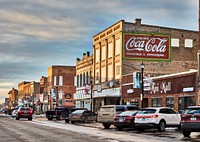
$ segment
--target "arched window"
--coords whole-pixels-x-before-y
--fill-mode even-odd
[[[83,73],[83,86],[85,86],[85,73]]]
[[[89,84],[89,80],[88,71],[86,74],[86,84]]]
[[[80,77],[79,79],[79,75],[77,75],[77,87],[81,87],[79,86],[80,84],[79,83]]]
[[[80,74],[80,87],[82,87],[82,74]]]

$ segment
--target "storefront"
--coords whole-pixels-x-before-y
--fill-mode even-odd
[[[192,105],[197,105],[198,103],[198,96],[197,77],[197,71],[195,70],[191,70],[191,71],[174,74],[167,75],[156,77],[152,77],[152,82],[147,82],[147,80],[144,80],[145,83],[149,83],[151,85],[145,91],[144,99],[148,99],[148,106],[156,107],[165,106],[173,108],[177,111],[183,110]]]
[[[195,70],[190,70],[192,71],[178,73],[176,74],[165,75],[156,77],[152,77],[151,79],[144,79],[144,87],[143,106],[146,107],[170,107],[176,110],[177,111],[186,109],[188,106],[195,105],[199,105],[198,98],[197,76],[197,71]],[[127,75],[129,76],[124,76],[125,80],[123,85],[122,83],[122,91],[123,93],[122,98],[131,102],[132,99],[138,100],[138,103],[141,104],[140,96],[141,92],[141,88],[136,89],[132,89],[131,86],[134,85],[130,83],[130,79],[128,80],[127,78],[132,78],[130,77],[134,75]],[[132,92],[129,90],[133,90]]]
[[[99,110],[99,108],[103,105],[119,105],[120,103],[121,94],[120,92],[120,88],[110,88],[108,89],[104,89],[100,91],[94,91],[93,98],[93,104],[94,102],[93,108],[95,112]]]

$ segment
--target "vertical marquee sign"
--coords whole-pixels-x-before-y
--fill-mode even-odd
[[[171,59],[171,46],[170,39],[171,41],[170,35],[154,34],[143,34],[127,33],[123,33],[123,59],[138,60],[145,60],[164,61],[170,61]]]

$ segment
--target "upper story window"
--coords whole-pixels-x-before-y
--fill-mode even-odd
[[[103,46],[102,48],[101,59],[102,61],[105,60],[106,56],[106,46]]]
[[[193,46],[193,40],[191,39],[185,39],[185,47],[188,48],[192,48]]]
[[[171,41],[171,46],[174,47],[179,47],[179,39],[175,38],[172,38]]]
[[[57,80],[55,79],[58,77],[54,76],[54,86],[58,85],[57,84]]]
[[[119,38],[115,40],[115,55],[117,55],[121,53],[121,39]]]
[[[100,50],[98,49],[96,49],[95,54],[95,63],[98,63],[100,60]]]
[[[108,44],[108,58],[112,57],[113,55],[113,43],[112,42]]]
[[[63,84],[63,76],[59,76],[59,86],[62,86]]]

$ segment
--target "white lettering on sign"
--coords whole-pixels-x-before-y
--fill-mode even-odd
[[[151,86],[150,87],[150,94],[161,93],[163,94],[169,92],[167,91],[171,91],[171,82],[164,82],[158,83],[152,82]]]
[[[125,47],[127,51],[138,50],[138,51],[155,52],[159,52],[164,53],[166,50],[166,46],[165,44],[168,40],[165,38],[154,38],[156,37],[151,38],[137,39],[137,38],[133,36],[134,37],[132,37],[126,42],[126,46]]]

